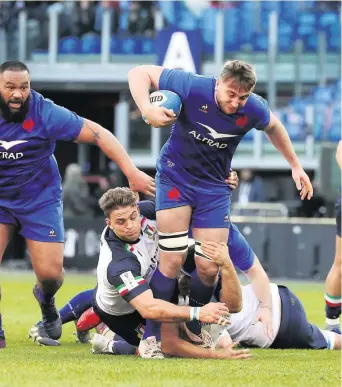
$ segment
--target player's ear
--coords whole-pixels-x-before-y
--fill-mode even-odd
[[[111,223],[109,218],[105,218],[106,225],[109,227],[110,227]]]
[[[215,85],[215,90],[216,92],[219,85],[219,79],[217,79]]]

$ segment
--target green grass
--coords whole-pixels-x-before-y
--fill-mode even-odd
[[[74,324],[67,324],[64,329],[60,347],[40,347],[27,339],[27,333],[32,324],[39,319],[39,309],[31,293],[34,278],[32,273],[3,272],[0,276],[2,287],[3,300],[1,305],[7,338],[8,349],[0,351],[0,386],[30,386],[67,387],[90,386],[94,387],[115,386],[177,387],[194,386],[199,387],[216,386],[299,386],[341,386],[341,353],[332,351],[280,350],[253,350],[253,359],[248,361],[210,360],[191,360],[173,359],[148,361],[132,356],[96,356],[91,354],[89,345],[76,344],[72,335]],[[303,302],[310,320],[322,327],[324,320],[323,283],[289,283],[290,288],[296,293]],[[96,279],[90,275],[78,275],[68,273],[65,282],[57,297],[58,306],[61,306],[78,292],[93,287]]]

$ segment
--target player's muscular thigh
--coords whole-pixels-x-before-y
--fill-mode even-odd
[[[2,260],[2,258],[6,248],[13,234],[15,226],[10,224],[0,224],[0,263]]]

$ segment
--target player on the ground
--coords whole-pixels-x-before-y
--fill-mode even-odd
[[[335,329],[341,330],[340,329],[341,301],[341,225],[341,190],[339,193],[339,197],[336,204],[336,244],[334,261],[326,280],[326,286],[325,299],[326,305],[325,309],[326,313],[326,323],[325,327],[330,330]],[[336,153],[336,159],[339,167],[342,172],[342,141],[339,141]]]
[[[191,279],[191,306],[201,306],[209,301],[216,286],[218,267],[201,253],[201,243],[204,239],[219,242],[227,242],[230,224],[230,200],[231,192],[225,181],[228,175],[233,155],[240,141],[247,132],[253,128],[264,131],[272,144],[280,151],[291,166],[293,178],[302,200],[306,197],[310,199],[313,193],[312,186],[294,150],[286,130],[283,125],[270,110],[266,100],[253,93],[256,82],[256,75],[251,65],[237,60],[226,62],[218,78],[197,75],[179,70],[173,70],[151,65],[139,66],[130,70],[128,77],[131,94],[142,114],[154,128],[174,124],[169,138],[163,148],[157,163],[156,192],[157,226],[160,238],[161,262],[151,281],[151,287],[156,297],[169,300],[173,292],[176,277],[186,253],[187,245],[186,240],[190,226],[196,243],[196,258],[197,274]],[[149,99],[150,87],[173,91],[179,95],[183,104],[182,110],[177,120],[172,110],[152,105]],[[148,323],[144,337],[155,336],[159,341],[160,325]],[[192,322],[187,325],[195,334],[199,334],[201,328],[198,322]]]
[[[100,125],[55,104],[30,88],[30,74],[26,65],[18,61],[9,61],[0,65],[0,248],[0,261],[14,229],[18,228],[20,233],[25,237],[32,263],[37,279],[33,292],[40,305],[42,313],[42,324],[50,337],[56,339],[61,336],[61,323],[54,302],[54,296],[63,282],[63,248],[64,236],[61,179],[56,161],[53,155],[56,141],[58,140],[94,143],[111,159],[116,163],[127,177],[133,190],[152,194],[155,188],[153,179],[136,168],[126,152],[114,136]],[[5,338],[0,315],[0,347],[5,347]]]
[[[145,319],[149,319],[164,322],[172,322],[196,320],[208,323],[227,323],[228,307],[221,303],[216,304],[212,303],[199,307],[178,306],[154,297],[149,285],[149,281],[157,267],[159,260],[158,236],[153,218],[155,218],[155,212],[153,202],[149,217],[140,217],[136,198],[131,190],[127,188],[109,189],[101,198],[99,204],[105,215],[107,226],[102,233],[99,260],[97,270],[97,285],[94,296],[93,307],[96,314],[106,325],[132,345],[138,346],[140,342],[140,335],[145,324]],[[144,342],[146,348],[141,350],[141,356],[145,358],[158,358],[163,357],[156,341],[153,337]],[[238,279],[235,272],[237,283]]]
[[[243,286],[243,307],[241,312],[231,315],[231,323],[227,329],[228,335],[219,341],[219,345],[223,346],[228,344],[231,340],[240,342],[244,346],[266,348],[291,349],[289,348],[306,349],[341,349],[341,336],[339,333],[323,330],[308,322],[303,305],[295,294],[286,287],[271,283],[270,285],[272,294],[271,307],[273,318],[273,328],[275,335],[271,338],[265,334],[265,330],[260,321],[255,321],[260,305],[251,285]],[[221,267],[225,267],[229,262],[223,257],[217,254],[215,255],[207,250],[208,255],[210,255],[215,263]],[[230,296],[224,290],[224,283],[229,281],[229,278],[222,269],[222,288],[220,300],[224,302],[225,298]],[[216,326],[213,330],[224,331]]]
[[[205,328],[210,332],[213,342],[212,347],[208,348],[192,340],[183,324],[161,324],[161,345],[164,355],[192,358],[246,358],[251,356],[247,353],[232,351],[237,342],[246,347],[289,349],[341,349],[341,337],[340,333],[320,329],[307,321],[305,311],[298,297],[286,287],[270,283],[272,298],[270,306],[272,311],[274,336],[270,338],[265,330],[262,322],[258,320],[259,310],[264,306],[259,302],[252,285],[242,286],[243,300],[243,306],[241,311],[230,315],[230,323],[224,328],[217,325],[212,325]],[[222,247],[217,242],[208,242],[202,245],[203,250],[221,269],[221,289],[219,294],[215,293],[215,297],[219,297],[222,302],[231,298],[233,290],[230,286],[231,278],[230,262],[227,256],[221,254]],[[94,354],[135,354],[134,348],[130,347],[116,335],[110,336],[103,326],[99,326],[98,332],[106,332],[105,336],[96,333],[92,341]],[[181,280],[183,292],[188,293],[188,286],[189,278],[184,274]],[[91,318],[91,313],[86,312],[79,321]],[[243,246],[246,254],[250,248],[246,242]],[[85,320],[82,325],[87,325]]]

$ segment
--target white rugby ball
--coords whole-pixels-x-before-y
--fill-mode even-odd
[[[178,117],[181,111],[182,107],[182,102],[180,97],[175,93],[171,91],[167,90],[158,90],[150,94],[150,101],[152,105],[164,107],[168,109],[172,109],[176,116],[177,117]],[[143,119],[148,123],[145,117],[143,115]]]

